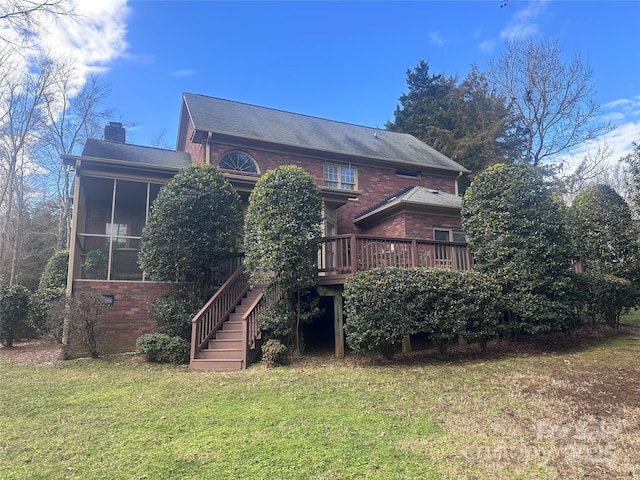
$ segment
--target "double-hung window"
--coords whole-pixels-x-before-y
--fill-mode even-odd
[[[337,165],[323,165],[323,180],[324,186],[332,188],[347,190],[356,190],[357,179],[356,170],[354,167],[350,167]]]

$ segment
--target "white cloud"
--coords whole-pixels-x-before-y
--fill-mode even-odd
[[[612,151],[612,158],[617,160],[629,154],[633,149],[633,142],[640,140],[640,118],[623,124],[617,125],[615,130],[605,135],[604,139],[611,145]]]
[[[570,171],[577,166],[587,153],[594,152],[605,144],[608,155],[607,162],[613,164],[633,151],[633,142],[640,140],[640,95],[627,99],[618,99],[602,105],[603,113],[602,117],[604,121],[609,121],[615,128],[594,140],[583,145],[574,151],[563,156],[562,160]]]
[[[73,16],[62,17],[55,20],[49,19],[41,36],[43,47],[51,51],[54,55],[73,59],[78,69],[81,80],[91,73],[104,71],[112,61],[124,55],[127,49],[126,36],[126,21],[129,11],[125,0],[73,0]]]
[[[188,69],[182,69],[184,70],[179,70],[169,73],[169,76],[178,77],[183,77],[192,76],[196,74],[197,72],[196,70]]]
[[[616,115],[624,117],[622,118],[640,116],[640,95],[628,99],[626,98],[618,99],[607,103],[602,106],[603,109],[607,115]]]
[[[511,40],[520,38],[524,38],[536,35],[539,31],[537,20],[540,15],[545,11],[547,0],[533,0],[528,3],[526,7],[514,14],[511,18],[508,24],[504,27],[500,33],[500,38],[504,40]]]
[[[439,31],[434,31],[429,34],[429,38],[431,42],[436,44],[441,47],[445,44],[445,41]]]
[[[602,106],[603,110],[603,117],[611,122],[616,128],[603,137],[612,146],[613,156],[616,160],[630,153],[633,149],[632,142],[640,140],[640,95],[636,95],[635,97],[618,99],[607,103]]]
[[[128,11],[126,0],[70,0],[69,15],[49,15],[35,14],[38,27],[24,48],[15,48],[12,52],[15,73],[29,68],[29,57],[42,53],[65,62],[71,62],[74,66],[76,77],[76,87],[81,87],[90,74],[103,72],[116,59],[125,55],[127,47],[126,38],[126,22]],[[22,40],[15,31],[4,29],[3,36],[13,41],[15,45],[21,44]]]
[[[496,40],[494,39],[487,39],[478,44],[478,48],[483,52],[488,54],[492,54],[496,44]]]

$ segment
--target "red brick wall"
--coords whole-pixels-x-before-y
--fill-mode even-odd
[[[359,233],[367,233],[353,224],[354,218],[364,211],[374,206],[409,186],[423,186],[451,194],[455,193],[455,178],[432,175],[423,175],[418,179],[396,176],[395,168],[357,164],[353,163],[357,173],[358,190],[362,193],[356,202],[349,202],[338,209],[338,234]],[[212,144],[210,153],[211,157],[211,163],[215,165],[220,157],[225,153],[231,150],[241,150],[249,154],[257,163],[261,174],[278,166],[290,164],[299,166],[311,174],[320,186],[323,181],[322,166],[330,161],[299,155],[253,149],[241,149],[237,147],[221,144]],[[199,158],[191,151],[194,161]],[[345,164],[342,162],[332,162],[336,164]],[[200,158],[204,159],[203,152]]]
[[[459,217],[442,215],[434,215],[414,213],[401,213],[367,229],[366,233],[371,235],[402,238],[411,238],[429,240],[433,239],[433,229],[440,229],[462,231],[461,221]]]
[[[99,352],[107,354],[112,353],[130,352],[136,349],[135,340],[143,334],[152,332],[155,326],[155,320],[148,312],[150,303],[161,295],[173,291],[177,286],[176,284],[156,282],[95,281],[74,280],[73,285],[73,293],[86,292],[114,296],[113,305],[107,306],[100,327],[97,332]]]
[[[206,150],[204,144],[200,144],[192,143],[190,140],[193,134],[194,130],[192,122],[187,118],[187,123],[185,147],[184,151],[191,154],[193,164],[204,163],[206,158]]]

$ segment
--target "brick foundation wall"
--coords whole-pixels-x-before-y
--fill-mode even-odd
[[[177,288],[177,284],[156,282],[97,281],[87,280],[74,280],[73,285],[73,293],[85,292],[113,296],[113,305],[107,306],[100,327],[97,332],[98,346],[100,353],[105,354],[128,352],[134,351],[136,339],[143,334],[152,332],[155,326],[155,320],[148,312],[151,302],[161,295],[172,292]],[[72,352],[81,353],[73,347]]]

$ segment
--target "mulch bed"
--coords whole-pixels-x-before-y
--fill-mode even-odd
[[[12,347],[7,347],[0,345],[0,360],[7,360],[23,366],[33,366],[54,364],[62,361],[62,345],[44,340],[27,340],[14,343]]]

